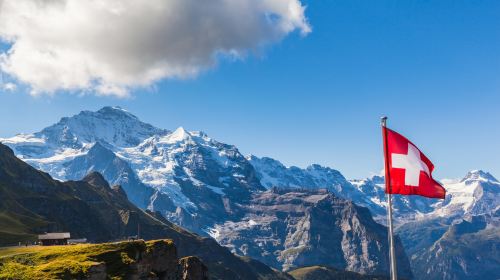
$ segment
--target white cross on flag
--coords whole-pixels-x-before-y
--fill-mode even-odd
[[[393,130],[383,127],[385,159],[386,163],[386,179],[390,181],[386,186],[386,193],[409,195],[419,195],[432,198],[439,198],[444,199],[446,191],[439,183],[432,178],[432,173],[434,166],[430,160],[412,143],[406,138]]]

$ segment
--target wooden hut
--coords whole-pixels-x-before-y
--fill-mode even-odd
[[[63,232],[59,233],[49,233],[43,234],[38,236],[38,239],[41,245],[45,246],[58,245],[67,245],[68,243],[68,239],[70,239],[70,233],[68,232]]]

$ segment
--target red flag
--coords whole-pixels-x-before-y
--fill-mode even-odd
[[[386,166],[385,170],[386,180],[386,193],[408,195],[418,195],[431,198],[439,198],[444,199],[446,191],[440,184],[432,178],[432,173],[434,166],[430,160],[410,141],[406,138],[398,133],[383,126],[384,150],[385,160]]]

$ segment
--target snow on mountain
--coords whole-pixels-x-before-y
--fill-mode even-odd
[[[381,223],[386,224],[386,216],[387,198],[385,192],[385,180],[383,176],[373,176],[373,177],[361,180],[351,180],[350,182],[357,187],[372,204],[366,204],[375,215],[375,219]],[[434,210],[433,204],[434,205],[438,199],[431,199],[418,196],[413,196],[393,195],[392,197],[394,213],[393,214],[396,223],[403,223],[409,220],[416,219]]]
[[[498,180],[489,173],[481,170],[475,170],[468,172],[466,176],[459,182],[463,182],[468,183],[475,181],[486,182],[491,182],[498,183]]]
[[[433,199],[417,196],[413,196],[393,195],[393,201],[394,217],[397,223],[402,223],[412,220],[428,219],[434,217],[452,217],[468,215],[478,215],[487,213],[495,210],[500,204],[500,199],[498,195],[500,192],[500,183],[490,173],[479,170],[470,171],[463,179],[446,179],[441,182],[447,192],[445,200]],[[380,216],[376,216],[377,220],[384,223],[385,213],[385,209],[387,201],[385,193],[384,177],[378,176],[362,180],[351,180],[350,182],[360,190],[373,204],[367,205],[375,215],[380,214]]]
[[[356,187],[364,194],[376,205],[382,208],[386,207],[387,203],[386,200],[386,196],[384,191],[385,187],[384,176],[373,176],[373,177],[361,180],[350,180],[349,182]]]
[[[154,135],[169,132],[166,130],[157,128],[141,121],[135,116],[120,107],[104,107],[96,112],[88,111],[83,111],[72,117],[67,117],[63,118],[57,123],[44,129],[40,132],[35,134],[35,136],[46,139],[50,143],[65,146],[80,147],[85,144],[92,143],[99,141],[111,144],[118,147],[127,147],[136,146],[145,139]]]
[[[197,211],[197,206],[182,192],[179,181],[188,181],[196,187],[204,187],[219,195],[229,195],[236,188],[240,187],[258,190],[263,188],[256,181],[247,179],[252,171],[244,158],[234,146],[223,144],[212,139],[202,132],[193,131],[189,132],[181,127],[172,132],[161,135],[155,135],[146,139],[137,146],[120,149],[116,152],[119,157],[127,161],[136,172],[142,182],[168,195],[176,205],[190,211]]]
[[[287,167],[280,162],[274,159],[266,157],[261,158],[251,155],[246,158],[253,166],[262,185],[269,189],[274,187],[281,188],[304,189],[326,189],[331,192],[340,197],[348,199],[353,201],[359,205],[375,209],[372,201],[350,182],[338,171],[331,168],[315,164],[309,166],[304,169],[295,166]]]
[[[316,164],[309,166],[305,169],[293,166],[287,167],[280,162],[271,158],[265,157],[261,158],[251,155],[246,157],[257,171],[262,185],[269,189],[273,187],[288,188],[305,188],[316,189],[320,187],[339,190],[347,181],[341,174],[339,171],[326,167],[321,166]]]
[[[135,116],[120,107],[104,107],[96,112],[88,111],[83,111],[73,117],[64,117],[57,123],[33,134],[19,134],[11,138],[0,139],[1,142],[11,147],[19,157],[35,167],[49,173],[57,179],[62,180],[68,177],[64,170],[63,164],[87,153],[94,143],[100,142],[114,149],[134,146],[153,135],[167,133],[167,130],[156,128],[149,124],[142,122]]]
[[[16,155],[35,167],[49,173],[58,180],[72,180],[79,179],[91,171],[99,171],[110,183],[122,185],[132,201],[138,206],[161,212],[172,220],[180,223],[185,222],[199,230],[200,224],[209,224],[231,213],[231,205],[249,198],[252,191],[265,190],[256,178],[255,171],[236,147],[215,141],[202,132],[188,131],[181,127],[172,132],[140,121],[137,117],[118,107],[105,107],[95,112],[83,111],[74,116],[63,118],[57,123],[33,134],[22,134],[0,141],[10,146],[15,151]],[[209,220],[199,221],[199,216],[203,216]]]
[[[76,115],[71,117],[63,117],[59,122],[40,131],[32,134],[19,134],[11,138],[1,139],[2,142],[14,148],[17,153],[30,157],[39,158],[46,158],[51,155],[58,153],[62,150],[69,149],[77,150],[96,142],[105,142],[117,147],[126,147],[135,146],[145,139],[154,135],[168,132],[167,130],[156,128],[149,124],[142,122],[135,116],[120,107],[104,107],[96,112],[88,111],[83,111]]]
[[[436,203],[435,210],[432,214],[436,216],[446,217],[455,216],[476,215],[487,214],[500,208],[500,182],[489,173],[479,170],[475,170],[468,173],[464,178],[459,181],[452,181],[444,185],[447,192],[446,200]]]

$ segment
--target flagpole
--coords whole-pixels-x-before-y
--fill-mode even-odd
[[[386,190],[390,190],[387,194],[387,212],[389,243],[390,272],[390,280],[397,280],[397,276],[396,259],[395,254],[393,233],[392,212],[392,207],[391,182],[390,177],[388,155],[387,138],[387,134],[386,127],[387,117],[385,116],[381,118],[381,123],[383,135],[384,154],[385,170],[385,178]]]

